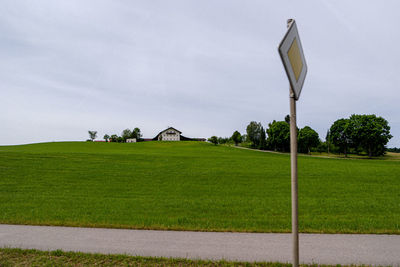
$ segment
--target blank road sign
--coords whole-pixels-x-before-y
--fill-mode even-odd
[[[302,89],[307,71],[307,67],[298,33],[297,27],[294,19],[288,29],[288,30],[280,44],[278,49],[290,83],[292,89],[295,95],[295,99],[298,100]]]

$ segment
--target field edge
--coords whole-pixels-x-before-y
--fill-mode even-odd
[[[105,266],[187,266],[247,266],[280,267],[293,266],[289,263],[269,262],[248,262],[217,260],[196,260],[181,258],[151,257],[133,256],[125,254],[104,254],[96,253],[68,252],[61,250],[44,251],[35,249],[7,248],[0,248],[0,266],[24,266],[29,265],[62,266],[77,266],[88,265],[92,266],[96,265]],[[356,266],[358,265],[332,265],[310,264],[302,264],[299,266]]]

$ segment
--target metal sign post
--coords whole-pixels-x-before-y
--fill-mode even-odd
[[[287,24],[288,30],[280,44],[278,50],[282,60],[287,75],[290,83],[290,135],[291,157],[291,188],[292,210],[292,227],[293,249],[293,266],[298,267],[299,263],[299,246],[298,223],[298,186],[297,163],[297,135],[296,112],[296,102],[299,98],[307,71],[307,67],[302,48],[295,21],[292,19],[288,19]]]
[[[299,265],[299,247],[298,224],[298,186],[297,163],[297,139],[296,106],[296,102],[294,93],[290,87],[290,140],[291,162],[291,189],[292,211],[292,228],[293,250],[293,266],[296,267]]]

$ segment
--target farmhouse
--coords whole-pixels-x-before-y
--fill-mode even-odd
[[[204,138],[191,138],[183,136],[181,131],[178,130],[172,127],[170,127],[166,129],[157,134],[156,137],[152,138],[153,139],[144,138],[143,141],[206,141],[206,139]]]
[[[170,127],[160,132],[153,140],[164,141],[180,141],[181,139],[181,132],[178,130],[172,127]]]

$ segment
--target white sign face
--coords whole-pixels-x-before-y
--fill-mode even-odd
[[[298,100],[302,89],[307,71],[307,67],[302,48],[296,24],[294,20],[293,20],[288,30],[280,44],[278,49],[279,53],[287,74],[290,84],[295,96],[295,99]]]

